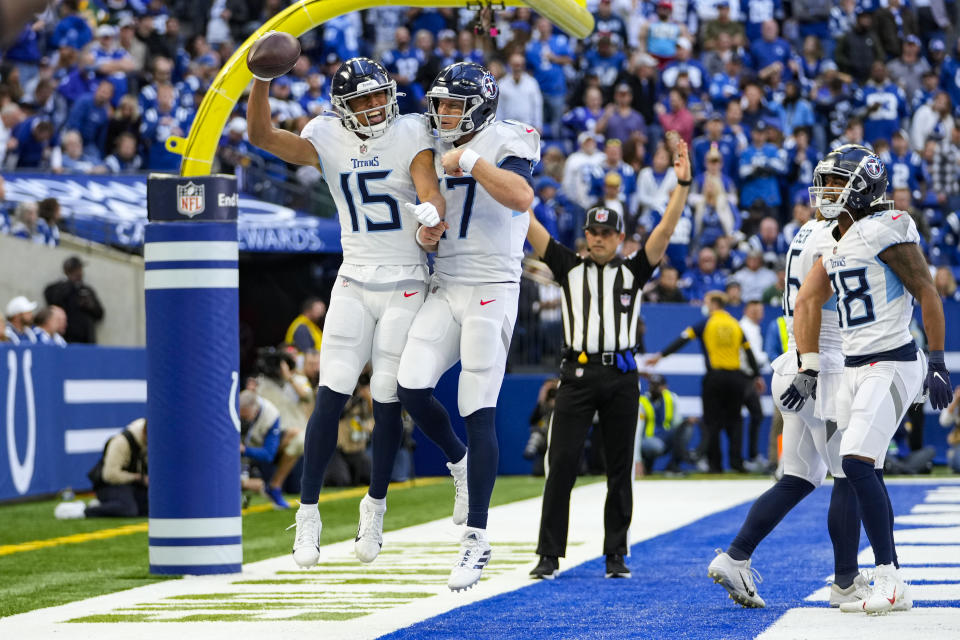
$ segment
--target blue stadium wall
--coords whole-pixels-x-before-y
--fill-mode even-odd
[[[104,439],[134,419],[146,414],[146,350],[77,345],[66,348],[0,346],[0,419],[3,433],[0,437],[0,501],[52,493],[69,486],[75,489],[89,488],[86,472],[94,465],[102,451]],[[549,374],[508,374],[499,397],[497,420],[501,474],[528,474],[532,465],[520,455],[529,435],[528,420],[540,387]],[[700,309],[677,305],[644,305],[647,330],[645,341],[648,351],[658,351],[675,338],[684,327],[700,319]],[[671,367],[666,375],[670,386],[697,414],[702,359],[697,341],[662,363]],[[960,383],[960,303],[946,304],[948,357],[954,383]],[[442,454],[418,432],[415,459],[417,475],[446,475]],[[443,376],[436,392],[453,417],[455,429],[465,438],[464,424],[457,414],[456,394],[458,367]],[[946,430],[939,427],[936,414],[928,414],[925,426],[925,443],[936,446],[938,461],[946,460]],[[760,443],[766,443],[769,420],[764,425]],[[776,317],[777,310],[769,309],[765,323]]]

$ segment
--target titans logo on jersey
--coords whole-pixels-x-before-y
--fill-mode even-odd
[[[919,243],[919,235],[911,217],[903,211],[881,211],[855,222],[837,243],[834,252],[824,254],[823,263],[837,298],[837,309],[844,356],[861,356],[893,350],[912,342],[908,327],[912,311],[912,297],[892,269],[880,259],[879,254],[890,246],[906,243]]]
[[[441,180],[441,189],[446,201],[446,222],[451,226],[440,241],[434,265],[436,273],[447,279],[472,283],[519,282],[522,270],[523,246],[529,222],[528,212],[513,211],[498,202],[469,175],[454,177],[445,174]],[[529,169],[539,160],[539,135],[534,128],[522,123],[507,120],[494,121],[463,146],[475,151],[488,162],[506,168],[509,163],[530,163]],[[444,152],[454,147],[437,139],[435,153],[438,162]]]
[[[415,235],[418,225],[415,218],[402,204],[417,202],[417,194],[409,169],[412,160],[420,151],[433,148],[433,140],[426,130],[421,115],[399,117],[382,136],[364,140],[343,127],[339,118],[319,115],[305,126],[301,136],[313,143],[318,155],[324,178],[327,182],[338,210],[344,263],[358,265],[424,265],[425,257],[416,242]]]

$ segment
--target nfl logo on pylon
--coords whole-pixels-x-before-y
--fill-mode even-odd
[[[205,189],[204,185],[196,185],[192,181],[184,185],[177,185],[177,208],[178,212],[190,218],[200,214],[205,210]]]

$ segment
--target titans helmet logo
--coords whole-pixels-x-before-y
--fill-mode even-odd
[[[871,156],[865,161],[864,168],[868,176],[873,179],[879,178],[882,174],[884,170],[884,167],[880,159],[875,156]]]
[[[483,76],[481,83],[481,89],[483,97],[491,100],[497,97],[498,93],[498,87],[494,77],[488,73]]]

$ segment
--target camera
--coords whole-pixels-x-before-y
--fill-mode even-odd
[[[542,455],[546,449],[546,437],[540,429],[533,429],[526,444],[522,454],[525,459],[530,460],[535,459],[538,455]]]

